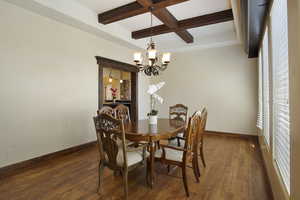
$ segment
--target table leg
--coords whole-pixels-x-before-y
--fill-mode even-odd
[[[149,162],[150,168],[149,167],[150,172],[149,183],[151,188],[153,188],[154,180],[154,175],[155,177],[154,170],[154,159],[155,149],[155,145],[151,140],[150,145],[150,158],[149,156],[150,160]]]

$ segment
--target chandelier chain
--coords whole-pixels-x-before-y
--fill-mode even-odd
[[[167,67],[170,61],[170,53],[164,53],[161,58],[161,64],[157,62],[159,62],[159,58],[157,54],[157,50],[155,48],[155,44],[153,41],[153,7],[149,7],[150,15],[150,40],[147,49],[146,58],[148,58],[148,62],[146,61],[144,65],[143,60],[142,56],[141,58],[141,53],[137,52],[134,56],[135,60],[134,61],[139,69],[139,71],[143,71],[147,76],[155,76],[159,75],[160,72],[166,70]]]
[[[152,37],[153,33],[153,11],[152,13],[153,9],[154,8],[150,7],[150,15],[151,19],[150,22],[150,35],[151,33],[150,41],[150,45],[153,41]]]

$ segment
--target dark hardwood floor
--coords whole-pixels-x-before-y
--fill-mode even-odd
[[[146,184],[144,168],[137,169],[129,173],[129,199],[136,200],[142,199],[161,200],[177,200],[181,199],[200,200],[272,200],[271,192],[268,183],[266,174],[264,170],[262,158],[256,141],[252,138],[231,137],[219,135],[210,135],[205,137],[205,152],[207,164],[207,169],[201,168],[201,174],[200,183],[196,183],[193,174],[192,169],[188,169],[188,180],[190,191],[190,197],[186,198],[180,172],[180,170],[173,168],[168,176],[166,167],[156,164],[156,170],[157,174],[155,182],[154,188],[150,189]],[[43,162],[33,168],[12,176],[0,180],[0,200],[57,200],[61,199],[74,200],[97,200],[101,199],[106,200],[113,200],[122,199],[123,195],[123,191],[122,178],[113,176],[112,172],[105,168],[104,177],[104,193],[101,197],[96,193],[98,177],[97,173],[98,163],[98,152],[95,146],[83,150],[51,160]]]

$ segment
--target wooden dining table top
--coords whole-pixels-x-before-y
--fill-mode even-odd
[[[169,138],[175,136],[179,133],[184,131],[187,124],[183,121],[171,119],[165,119],[159,118],[156,125],[150,125],[148,119],[140,120],[139,120],[135,123],[133,122],[129,123],[125,123],[124,125],[126,136],[129,140],[131,135],[136,138],[138,135],[140,138],[140,140],[144,140],[146,141],[150,140],[155,141]]]

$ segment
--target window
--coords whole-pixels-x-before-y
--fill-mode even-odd
[[[262,66],[263,78],[262,76],[263,81],[262,85],[263,89],[263,132],[266,143],[270,146],[270,130],[269,128],[270,116],[269,93],[269,60],[268,62],[269,56],[269,50],[268,33],[268,29],[267,27],[263,38],[262,49]]]
[[[258,111],[257,126],[258,128],[263,129],[262,114],[263,116],[263,102],[262,95],[263,97],[262,90],[262,52],[260,51],[259,50],[258,67],[258,75],[259,79],[258,92]]]
[[[290,192],[290,132],[289,105],[289,82],[288,59],[288,37],[287,14],[287,0],[278,0],[274,1],[271,13],[272,52],[272,63],[273,85],[273,152],[273,156],[288,192]]]

